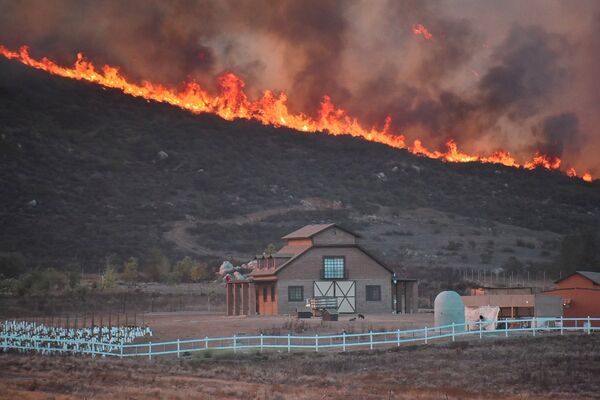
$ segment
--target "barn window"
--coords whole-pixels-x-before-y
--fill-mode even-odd
[[[381,286],[377,285],[366,285],[366,300],[369,301],[381,301]]]
[[[304,300],[303,287],[304,286],[288,286],[288,301],[293,302],[300,302]]]
[[[323,273],[322,275],[323,279],[343,279],[346,277],[345,272],[345,261],[344,257],[324,257],[323,262]]]

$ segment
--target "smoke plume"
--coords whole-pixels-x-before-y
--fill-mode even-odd
[[[0,0],[0,43],[12,48],[28,43],[34,56],[47,56],[69,66],[77,52],[82,52],[96,63],[119,66],[127,77],[178,86],[192,78],[209,90],[216,90],[216,77],[230,70],[243,78],[250,96],[256,96],[266,89],[287,91],[291,110],[314,115],[324,95],[368,125],[382,126],[387,115],[392,117],[392,132],[402,132],[409,140],[418,138],[432,147],[441,146],[451,137],[466,151],[490,152],[502,147],[515,155],[530,156],[533,150],[562,158],[566,164],[600,173],[600,138],[598,133],[600,94],[600,3],[592,0],[554,1],[546,0],[483,2],[475,0],[431,1],[361,0],[339,1],[244,0],[198,1],[185,0],[161,1],[22,0]],[[413,26],[422,25],[428,34],[414,33]]]

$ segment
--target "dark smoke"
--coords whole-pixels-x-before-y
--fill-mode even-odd
[[[535,149],[552,156],[560,156],[566,151],[572,154],[578,152],[581,145],[581,134],[577,117],[574,113],[562,113],[562,114],[551,116],[544,119],[541,124],[535,132],[535,135],[538,139]]]
[[[82,51],[97,64],[117,65],[132,79],[158,81],[175,87],[192,78],[210,90],[216,90],[216,76],[230,70],[244,78],[251,98],[266,89],[287,90],[292,110],[314,115],[324,94],[369,125],[381,126],[386,116],[393,117],[393,129],[411,139],[420,138],[431,147],[441,147],[452,136],[465,150],[487,152],[502,148],[524,157],[539,149],[560,157],[579,170],[590,168],[600,174],[598,127],[600,123],[600,89],[597,77],[600,66],[600,3],[593,0],[577,0],[561,2],[507,0],[500,3],[471,0],[438,1],[394,0],[302,1],[282,0],[156,1],[28,0],[0,0],[0,42],[12,48],[29,43],[35,56],[46,55],[64,64],[72,63],[76,52]],[[431,41],[412,33],[412,25],[423,24],[433,35]]]

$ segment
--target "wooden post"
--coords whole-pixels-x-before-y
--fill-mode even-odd
[[[288,333],[287,344],[288,347],[287,348],[289,354],[291,351],[291,337],[290,333]]]
[[[401,346],[400,345],[400,329],[397,329],[397,347]]]
[[[426,326],[425,328],[425,344],[429,343],[428,342],[428,331]]]
[[[479,338],[482,339],[482,322],[483,321],[479,320]]]
[[[587,331],[588,335],[591,334],[591,319],[589,315],[587,318],[587,323],[588,329]]]
[[[152,342],[149,342],[148,350],[149,360],[153,359],[152,358]]]
[[[453,321],[452,326],[452,342],[456,341],[455,340],[455,324]]]
[[[532,332],[534,337],[536,336],[536,319],[534,316],[531,321]]]
[[[177,358],[180,358],[180,339],[177,339]]]
[[[236,335],[234,333],[233,339],[233,343],[234,353],[238,352],[237,351]]]
[[[209,346],[208,345],[208,338],[209,337],[205,336],[205,349],[207,350]]]
[[[508,337],[508,320],[505,320],[505,337]]]
[[[346,333],[344,332],[343,331],[342,336],[343,341],[342,346],[343,344],[342,348],[345,353],[346,349]]]
[[[374,349],[373,348],[373,340],[372,331],[369,332],[370,344],[370,350]]]
[[[123,344],[121,341],[120,346],[120,358],[123,358]]]
[[[318,351],[318,334],[316,334],[315,337],[315,349],[317,353]]]

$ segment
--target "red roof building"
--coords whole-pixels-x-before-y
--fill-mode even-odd
[[[565,318],[584,318],[591,317],[600,318],[600,273],[596,272],[582,271],[578,271],[570,275],[555,282],[558,287],[555,289],[543,292],[547,295],[559,296],[563,299],[564,315]],[[593,326],[600,326],[600,321],[591,322]],[[574,324],[565,322],[565,326],[571,326]]]

